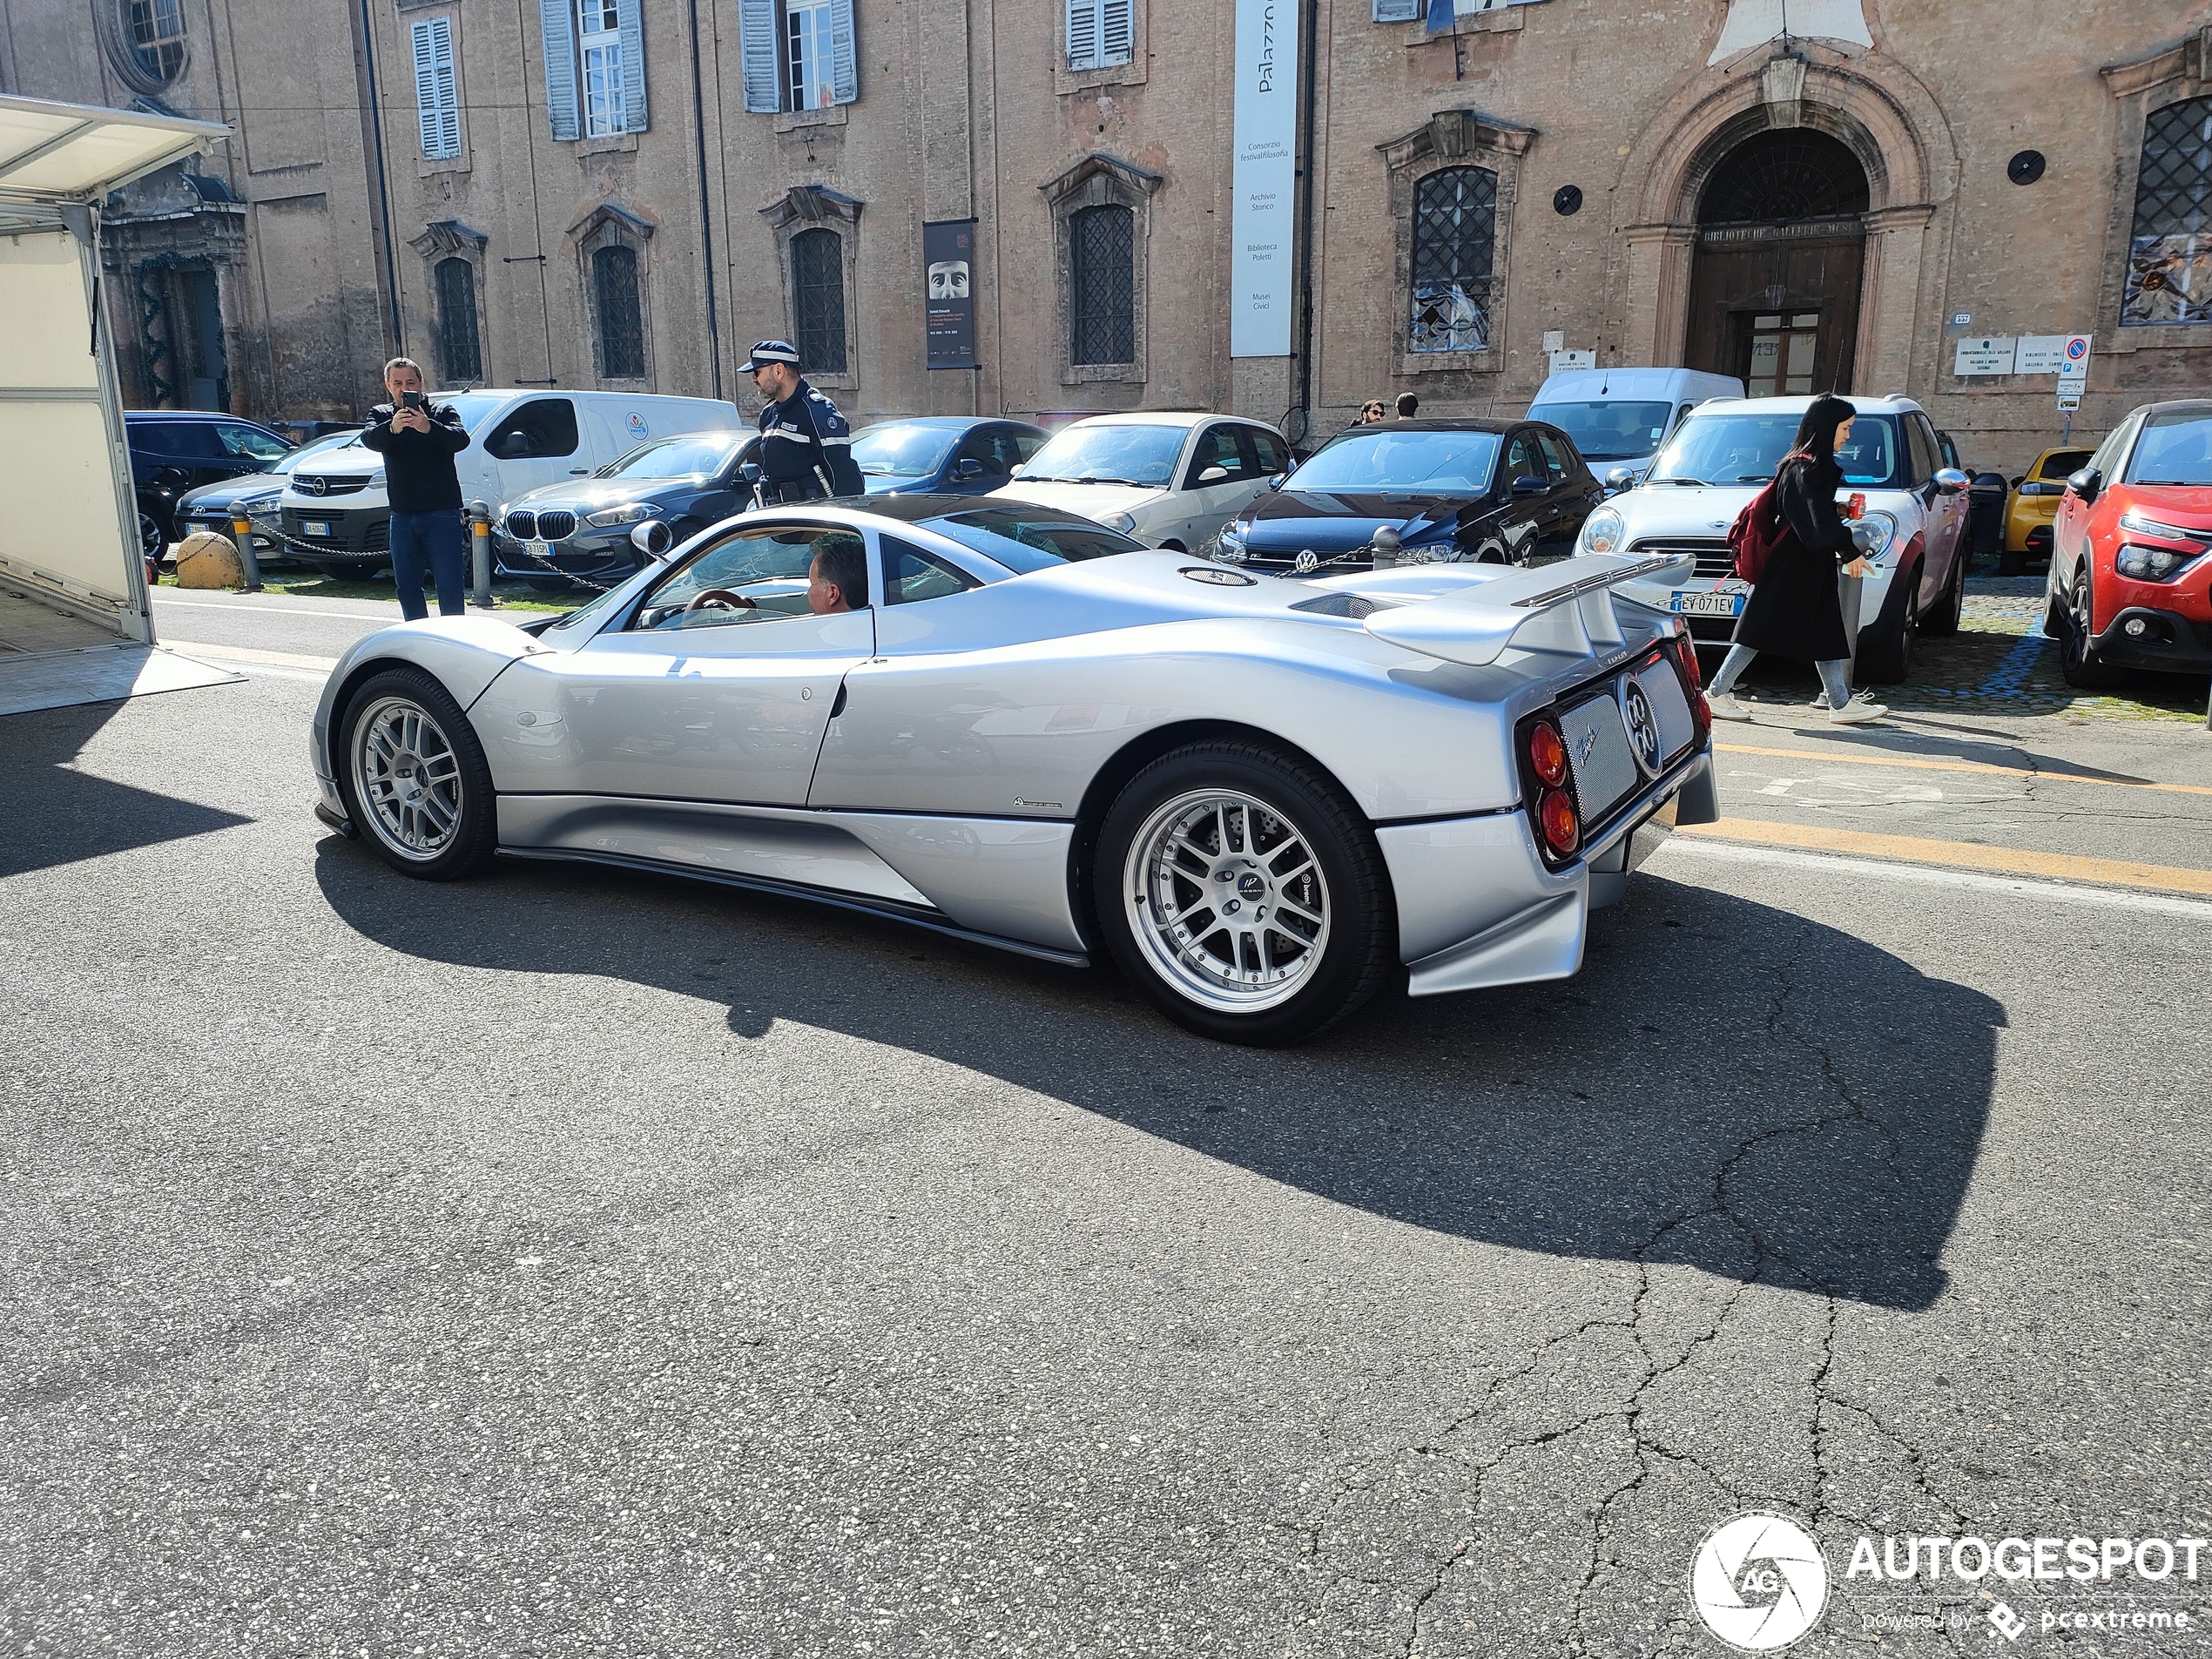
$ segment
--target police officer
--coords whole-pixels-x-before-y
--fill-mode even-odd
[[[799,354],[788,342],[770,339],[752,347],[747,369],[766,404],[759,420],[761,436],[761,500],[769,504],[864,494],[865,482],[852,455],[850,427],[834,403],[800,376]]]

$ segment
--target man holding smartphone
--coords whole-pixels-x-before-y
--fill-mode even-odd
[[[407,619],[422,619],[428,614],[424,589],[425,569],[434,576],[442,616],[463,614],[465,540],[462,520],[462,500],[454,458],[471,441],[454,406],[426,399],[419,365],[401,356],[386,364],[383,379],[392,401],[374,408],[361,442],[384,456],[390,513],[389,543],[399,599]]]

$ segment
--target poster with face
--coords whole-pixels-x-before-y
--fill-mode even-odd
[[[926,280],[925,319],[929,369],[977,368],[974,341],[972,270],[975,220],[927,222],[923,226],[923,255]]]

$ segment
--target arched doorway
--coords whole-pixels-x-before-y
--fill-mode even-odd
[[[1741,378],[1751,396],[1851,390],[1858,325],[1870,188],[1865,169],[1844,142],[1821,131],[1799,126],[1759,132],[1730,149],[1714,167],[1699,198],[1684,354],[1684,366]]]

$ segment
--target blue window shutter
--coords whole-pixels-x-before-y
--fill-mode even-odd
[[[576,140],[581,136],[574,0],[540,0],[550,134],[555,140]]]
[[[457,158],[461,153],[460,125],[451,19],[442,17],[431,20],[433,80],[439,119],[439,156],[445,158]]]
[[[777,54],[776,7],[773,0],[738,0],[745,104],[747,112],[776,112],[781,108],[780,88]]]
[[[1066,20],[1068,67],[1072,71],[1085,71],[1098,68],[1102,0],[1067,0]]]
[[[617,0],[620,38],[622,46],[624,98],[625,132],[637,132],[649,130],[645,84],[644,58],[640,0]]]
[[[1101,22],[1099,62],[1102,67],[1130,63],[1133,55],[1133,37],[1132,0],[1101,0],[1100,10]]]
[[[853,0],[832,0],[831,10],[833,53],[833,102],[840,105],[858,100],[858,85]]]

